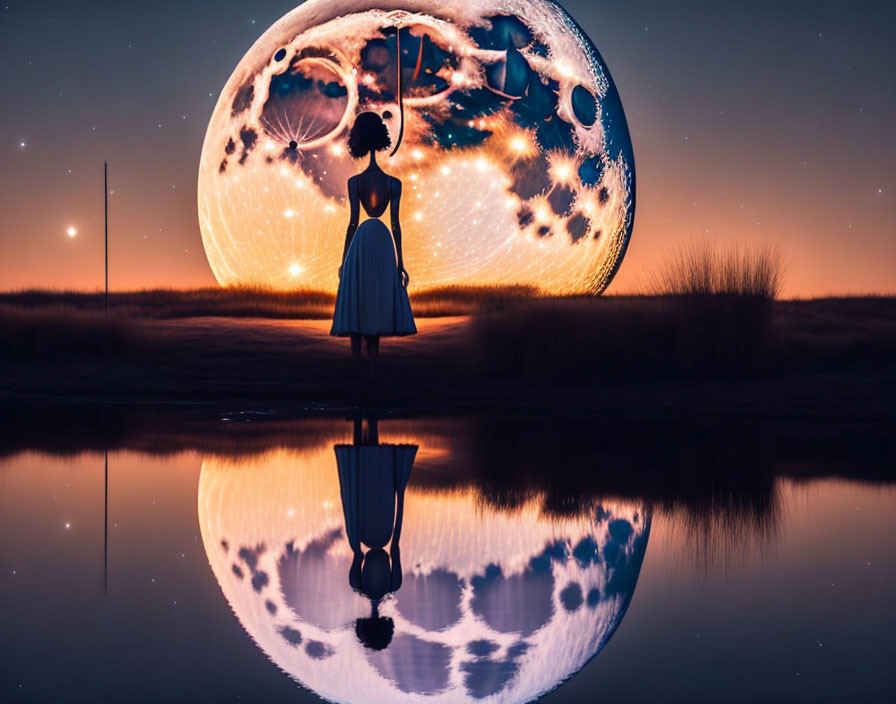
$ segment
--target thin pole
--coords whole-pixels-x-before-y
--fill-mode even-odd
[[[109,484],[108,465],[108,450],[105,451],[105,482],[104,505],[104,595],[107,594],[108,588],[108,499],[108,488]]]
[[[105,311],[108,315],[109,301],[108,246],[108,163],[104,160],[104,207],[105,241]]]

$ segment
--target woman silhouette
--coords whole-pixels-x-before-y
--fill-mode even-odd
[[[365,111],[357,117],[349,137],[349,150],[353,158],[359,159],[369,154],[370,160],[366,170],[348,179],[348,193],[351,212],[339,274],[340,279],[331,336],[350,336],[353,356],[356,366],[361,369],[361,337],[366,341],[371,374],[375,373],[380,336],[412,335],[417,332],[406,289],[410,279],[404,267],[399,216],[402,182],[381,170],[376,161],[376,152],[387,149],[391,143],[387,128],[379,114]],[[379,219],[389,207],[392,231]],[[359,204],[363,206],[368,218],[359,226]]]
[[[402,529],[405,491],[418,449],[416,445],[379,444],[377,419],[368,417],[366,435],[363,428],[363,419],[359,414],[354,421],[354,439],[352,445],[339,444],[334,447],[338,469],[346,535],[353,554],[353,561],[349,571],[349,585],[371,600],[371,616],[356,620],[356,635],[366,647],[381,651],[389,645],[394,629],[392,619],[379,615],[379,604],[385,596],[398,590],[402,583],[400,543]],[[388,543],[389,553],[384,549]]]

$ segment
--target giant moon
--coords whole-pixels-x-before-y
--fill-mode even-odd
[[[609,285],[624,256],[634,223],[635,175],[631,141],[618,92],[596,48],[573,19],[551,0],[309,0],[281,18],[257,40],[236,68],[220,95],[206,134],[199,169],[198,205],[201,234],[210,266],[220,284],[335,290],[348,216],[345,180],[364,166],[347,154],[347,136],[357,113],[369,110],[382,114],[395,143],[401,129],[399,77],[404,108],[403,143],[394,155],[383,154],[379,164],[404,182],[401,210],[404,256],[414,286],[527,284],[549,293],[600,293]]]

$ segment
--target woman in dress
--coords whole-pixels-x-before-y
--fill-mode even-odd
[[[369,154],[370,160],[366,170],[348,179],[348,193],[351,212],[339,274],[340,279],[331,336],[350,336],[353,356],[357,369],[361,368],[362,336],[366,343],[371,375],[375,372],[380,337],[411,335],[417,332],[406,289],[409,279],[403,260],[399,213],[402,184],[400,180],[385,173],[377,164],[376,153],[388,148],[391,143],[387,128],[379,114],[365,111],[357,117],[349,137],[349,150],[353,158],[359,159]],[[379,218],[390,208],[392,232]],[[361,205],[369,218],[358,225]]]

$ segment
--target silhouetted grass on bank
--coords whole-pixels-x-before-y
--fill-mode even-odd
[[[707,242],[694,242],[672,253],[650,277],[649,289],[651,293],[673,297],[678,325],[677,356],[682,371],[706,371],[721,374],[748,374],[760,371],[769,363],[772,340],[772,305],[779,295],[784,275],[784,261],[779,247],[767,245],[748,249],[736,246],[723,250]]]
[[[770,361],[772,334],[772,307],[782,282],[783,262],[779,251],[773,248],[719,250],[709,245],[692,245],[674,253],[651,275],[648,295],[633,297],[512,299],[484,305],[473,325],[473,354],[483,372],[534,378],[648,376],[689,373],[729,376],[748,375],[762,370]]]
[[[336,295],[323,291],[307,289],[279,291],[258,287],[209,287],[194,289],[155,289],[111,293],[109,298],[110,310],[133,317],[160,319],[197,317],[217,317],[321,320],[332,317]],[[467,315],[472,314],[482,304],[506,299],[536,296],[535,288],[526,286],[443,286],[410,292],[415,316],[422,318]],[[64,306],[83,311],[103,311],[106,307],[103,293],[89,293],[70,291],[26,290],[0,294],[0,303],[30,309]]]
[[[485,395],[499,388],[526,389],[515,380],[552,381],[567,394],[581,389],[583,399],[594,393],[594,383],[691,380],[696,378],[741,379],[762,374],[779,378],[793,370],[839,374],[891,368],[896,355],[896,299],[883,297],[775,301],[782,273],[781,257],[773,249],[721,253],[693,247],[671,256],[653,276],[647,294],[632,296],[548,297],[528,287],[446,287],[415,292],[412,303],[418,318],[469,315],[469,320],[422,322],[420,336],[411,341],[389,342],[384,361],[393,376],[382,386],[420,390],[430,383],[452,398],[479,387]],[[288,379],[312,386],[321,399],[353,386],[345,374],[347,343],[325,336],[333,305],[333,295],[316,291],[276,292],[257,289],[201,289],[192,291],[158,290],[112,294],[109,318],[103,314],[103,294],[37,291],[0,295],[0,360],[35,366],[31,371],[19,368],[5,380],[6,386],[29,389],[37,382],[50,384],[50,369],[68,384],[69,361],[100,359],[105,363],[90,366],[97,387],[133,381],[140,393],[161,393],[168,382],[175,393],[223,394],[237,388],[261,394],[289,393]],[[319,324],[281,324],[262,319],[319,320]],[[158,389],[145,382],[155,374],[161,378]]]
[[[110,293],[109,316],[105,316],[105,299],[103,293],[37,290],[0,294],[0,360],[28,363],[52,363],[93,357],[103,359],[131,354],[152,354],[147,343],[147,326],[154,320],[207,317],[294,320],[330,320],[336,296],[326,292],[307,290],[283,292],[260,288],[233,287],[179,290],[163,289]],[[471,315],[483,304],[536,295],[530,287],[454,286],[422,290],[412,296],[415,315],[420,318]]]
[[[105,359],[122,357],[138,350],[143,346],[144,339],[139,328],[132,320],[114,315],[107,316],[103,313],[79,310],[64,306],[50,306],[32,310],[0,305],[0,361],[31,363],[51,363],[81,359]]]
[[[331,316],[335,298],[332,294],[314,290],[278,291],[256,287],[210,287],[194,289],[153,289],[110,293],[109,300],[110,310],[127,316],[159,319],[214,316],[227,317],[259,317],[281,319],[321,319]],[[69,291],[28,290],[19,292],[0,294],[0,302],[29,309],[63,305],[83,311],[103,311],[105,306],[104,294]]]
[[[749,249],[739,246],[722,249],[709,242],[694,241],[671,252],[660,265],[648,275],[647,292],[658,295],[705,296],[719,296],[730,295],[772,301],[778,297],[784,276],[784,260],[780,249],[773,245],[763,245]]]
[[[670,367],[670,353],[675,343],[675,327],[669,301],[658,297],[606,297],[602,298],[544,298],[510,301],[483,307],[471,323],[473,358],[480,371],[497,376],[521,376],[528,379],[590,378],[608,376],[637,376],[647,372],[654,373]]]

